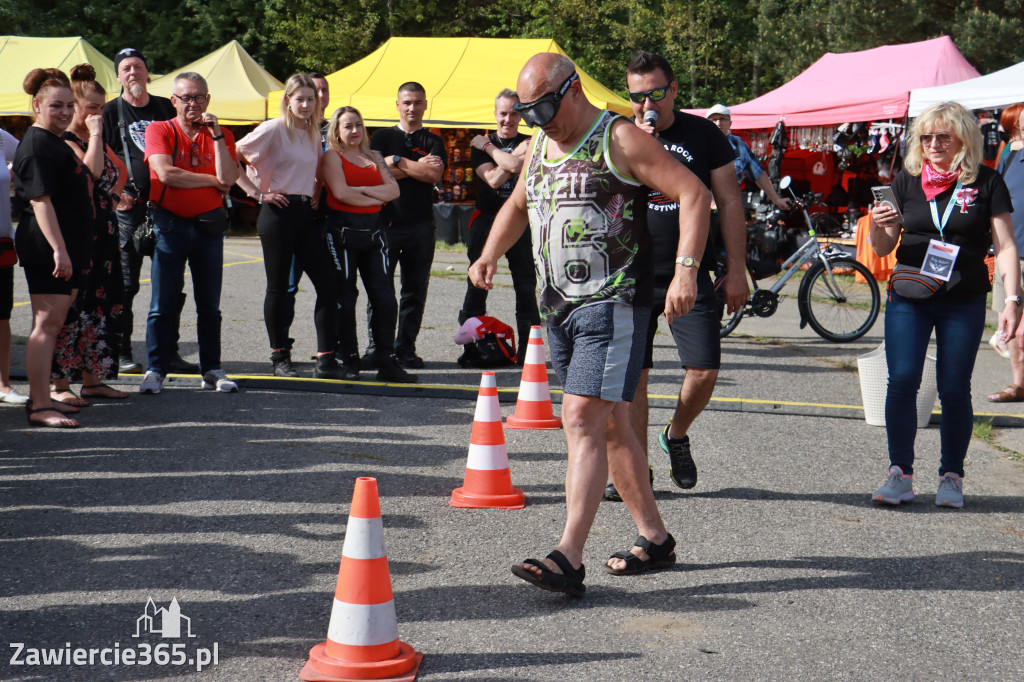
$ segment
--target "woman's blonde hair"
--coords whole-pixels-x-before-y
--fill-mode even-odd
[[[920,176],[924,160],[924,149],[919,136],[927,130],[935,128],[946,128],[961,142],[962,148],[954,158],[950,168],[960,167],[963,184],[974,182],[977,178],[983,155],[983,138],[977,121],[972,112],[957,102],[945,102],[930,106],[914,121],[909,132],[908,147],[904,167],[910,175]]]
[[[339,120],[344,114],[349,113],[356,115],[363,126],[363,134],[360,140],[359,148],[362,153],[372,158],[370,151],[369,137],[366,133],[365,126],[362,115],[356,108],[349,106],[344,106],[335,110],[331,117],[328,129],[328,144],[330,148],[336,151],[342,151],[342,144],[338,136]]]
[[[319,143],[320,135],[320,128],[323,118],[319,95],[312,79],[306,73],[298,73],[290,76],[285,85],[285,94],[281,101],[281,108],[282,118],[291,138],[296,139],[299,129],[296,123],[296,118],[288,106],[290,99],[299,88],[310,88],[314,94],[314,110],[304,131],[311,140]]]

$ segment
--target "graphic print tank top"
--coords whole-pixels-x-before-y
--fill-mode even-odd
[[[561,325],[574,310],[587,305],[610,302],[649,306],[653,299],[652,269],[649,234],[646,228],[646,205],[647,189],[638,182],[619,173],[610,160],[608,132],[610,126],[619,116],[605,110],[597,119],[585,137],[572,152],[556,160],[546,160],[548,137],[541,130],[535,137],[525,185],[535,264],[540,285],[540,315],[545,326]]]

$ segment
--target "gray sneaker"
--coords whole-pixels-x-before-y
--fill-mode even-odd
[[[939,484],[936,496],[935,505],[954,508],[963,508],[964,504],[964,500],[962,492],[962,478],[953,472],[948,472],[939,478]]]
[[[885,484],[873,494],[873,501],[894,505],[911,500],[915,497],[912,487],[912,475],[905,475],[900,467],[893,465],[889,471],[889,476]]]
[[[215,390],[219,392],[237,392],[238,388],[237,383],[229,379],[226,374],[222,369],[209,370],[203,375],[201,385],[203,389],[210,390]]]
[[[162,387],[165,377],[155,370],[149,370],[146,373],[139,387],[140,394],[158,394],[162,391]]]

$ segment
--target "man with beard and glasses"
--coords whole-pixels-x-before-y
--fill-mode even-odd
[[[129,176],[117,208],[123,282],[125,290],[124,313],[121,318],[121,334],[119,372],[125,374],[142,374],[142,365],[133,360],[131,340],[134,325],[133,302],[140,289],[140,276],[144,256],[137,251],[134,235],[147,219],[147,203],[150,187],[149,170],[144,162],[145,146],[145,130],[151,122],[168,120],[175,116],[175,110],[168,98],[149,94],[147,88],[150,78],[145,57],[138,49],[127,47],[115,54],[114,65],[117,77],[122,86],[121,95],[107,103],[103,110],[103,139],[127,166]],[[198,373],[199,367],[182,359],[178,352],[178,323],[174,329],[174,350],[170,370],[176,373],[193,374]],[[179,293],[178,318],[186,296]]]
[[[178,295],[183,286],[186,262],[190,270],[197,313],[197,334],[202,388],[224,392],[237,392],[237,385],[227,377],[221,367],[221,313],[219,308],[223,273],[223,243],[228,219],[222,198],[237,180],[239,173],[233,133],[220,127],[217,118],[206,111],[211,99],[205,79],[195,72],[184,72],[175,77],[172,100],[177,115],[173,120],[153,123],[146,130],[146,160],[150,167],[152,213],[156,236],[152,268],[152,300],[147,321],[148,369],[139,389],[142,394],[160,393],[172,359]]]

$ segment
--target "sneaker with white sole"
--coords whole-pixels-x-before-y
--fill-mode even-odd
[[[215,390],[219,392],[237,392],[238,388],[237,383],[228,378],[225,372],[221,369],[207,371],[203,376],[201,384],[203,389],[210,390]]]
[[[912,488],[912,475],[905,475],[900,467],[893,465],[889,471],[889,476],[885,484],[874,493],[872,499],[875,501],[893,505],[897,505],[914,499],[915,495]]]
[[[164,382],[164,376],[154,370],[148,370],[144,376],[139,388],[140,394],[158,394],[162,391],[162,387]]]
[[[964,500],[962,492],[962,478],[953,472],[948,472],[939,478],[939,484],[936,496],[935,504],[939,506],[955,508],[963,508],[964,504]]]

